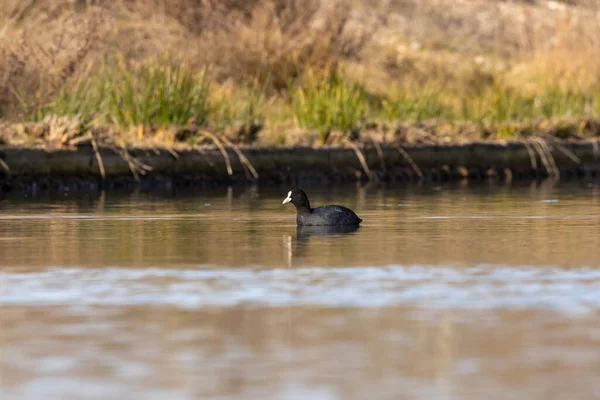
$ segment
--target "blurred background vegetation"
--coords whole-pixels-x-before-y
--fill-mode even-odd
[[[210,130],[234,142],[276,145],[335,143],[341,138],[444,142],[525,137],[538,133],[550,133],[562,137],[600,136],[600,61],[600,7],[595,0],[542,1],[452,0],[71,0],[0,0],[3,12],[0,16],[0,142],[64,145],[71,139],[91,131],[124,143],[197,144],[207,139],[197,131]]]

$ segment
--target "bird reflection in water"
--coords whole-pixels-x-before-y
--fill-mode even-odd
[[[340,225],[336,226],[296,226],[296,239],[294,244],[291,235],[284,235],[283,239],[284,247],[285,260],[288,267],[292,266],[293,262],[306,256],[311,236],[312,237],[329,237],[333,239],[337,237],[341,238],[352,234],[361,228],[359,225]]]
[[[360,225],[335,225],[331,226],[297,226],[297,240],[305,240],[312,236],[344,236],[352,233],[356,231],[360,228]]]

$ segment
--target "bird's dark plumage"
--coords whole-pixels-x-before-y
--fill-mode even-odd
[[[290,202],[296,207],[297,213],[297,226],[326,226],[349,225],[359,225],[363,220],[357,216],[353,211],[345,207],[337,205],[329,205],[311,208],[310,203],[306,194],[302,189],[294,189],[288,193],[287,197],[282,204]]]

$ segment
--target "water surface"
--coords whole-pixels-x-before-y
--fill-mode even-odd
[[[510,186],[436,186],[307,188],[312,204],[340,203],[355,210],[365,223],[353,232],[296,228],[293,207],[280,205],[289,188],[240,187],[165,193],[104,193],[91,195],[9,196],[0,199],[0,395],[1,399],[123,399],[127,398],[280,399],[592,399],[600,392],[600,210],[600,188],[592,184],[545,183]]]

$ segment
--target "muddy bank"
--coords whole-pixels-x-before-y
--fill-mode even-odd
[[[91,145],[72,149],[49,149],[0,146],[0,183],[3,190],[28,187],[55,188],[63,186],[84,188],[113,187],[138,184],[151,186],[200,185],[250,181],[261,183],[273,183],[296,182],[300,183],[339,182],[374,180],[392,182],[411,180],[493,179],[504,180],[558,178],[575,178],[598,179],[600,175],[600,142],[596,140],[556,143],[548,142],[486,142],[466,144],[401,146],[385,144],[362,147],[337,147],[241,148],[239,153],[231,149],[226,149],[226,156],[217,148],[192,148],[175,150],[163,148],[132,148],[126,150],[114,147],[99,147],[96,151]]]

